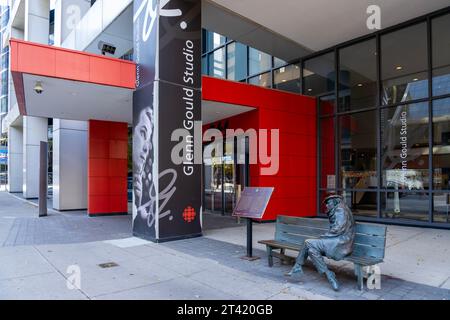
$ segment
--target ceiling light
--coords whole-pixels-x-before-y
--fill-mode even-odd
[[[361,87],[364,85],[360,83],[356,86]]]
[[[401,71],[399,70],[403,70],[403,67],[402,66],[398,66],[397,65],[396,70]]]
[[[308,89],[308,92],[312,92],[313,90],[312,89]]]
[[[287,82],[287,80],[283,79],[282,82]]]
[[[414,78],[413,81],[415,82],[419,80],[418,78]]]

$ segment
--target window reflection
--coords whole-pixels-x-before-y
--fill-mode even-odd
[[[305,67],[303,75],[304,79],[305,90],[304,94],[311,96],[317,96],[322,95],[326,93],[334,92],[335,88],[335,78],[334,53],[329,53],[316,58],[310,59],[305,62]]]
[[[420,192],[409,193],[394,191],[382,193],[382,214],[383,218],[396,219],[416,220],[425,222],[429,220],[429,194]]]
[[[437,96],[450,93],[450,13],[432,20],[432,38],[433,68],[433,95]]]
[[[222,48],[217,50],[210,54],[209,55],[209,75],[213,77],[220,78],[225,78],[225,52],[224,48]]]
[[[377,205],[377,192],[357,191],[344,191],[343,196],[346,203],[351,209],[353,214],[357,216],[360,216],[376,218],[378,216]]]
[[[381,37],[381,47],[383,95],[382,100],[383,105],[389,105],[428,97],[428,77],[427,32],[426,23],[421,23],[416,25],[390,33]]]
[[[204,29],[203,36],[203,52],[208,52],[213,50],[225,44],[226,42],[226,37],[223,36],[217,33],[205,30]]]
[[[405,105],[387,108],[381,110],[382,158],[383,174],[382,178],[384,187],[392,189],[411,190],[422,190],[428,188],[429,182],[429,165],[428,158],[429,154],[428,131],[428,103],[418,103],[420,104]]]
[[[339,100],[339,111],[347,111],[371,107],[375,107],[377,102],[377,64],[376,43],[375,38],[340,50],[340,64],[339,81],[340,85]]]
[[[434,100],[433,107],[433,121],[434,143],[433,149],[434,185],[434,189],[441,190],[450,190],[450,99]]]
[[[300,67],[297,65],[290,65],[285,67],[282,67],[274,71],[274,88],[281,90],[297,93],[300,93]]]
[[[249,48],[249,69],[250,75],[252,75],[264,72],[270,70],[272,67],[272,57],[269,55],[258,50],[253,48]]]
[[[450,192],[440,192],[442,193],[437,193],[433,194],[433,222],[442,223],[450,223]]]
[[[247,77],[247,47],[240,43],[234,42],[229,44],[227,48],[227,78],[230,80],[239,81]]]
[[[263,87],[270,88],[272,85],[271,74],[272,73],[268,72],[255,77],[249,79],[249,83],[255,85],[261,86]]]
[[[377,174],[377,145],[376,122],[376,111],[364,112],[339,117],[340,145],[340,154],[341,186],[345,189],[366,189],[378,187]],[[357,197],[363,197],[362,193]]]
[[[335,121],[334,117],[328,117],[320,120],[320,166],[321,170],[320,175],[320,188],[327,189],[335,189],[336,187],[335,157]]]

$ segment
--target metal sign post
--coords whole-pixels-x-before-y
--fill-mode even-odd
[[[252,261],[260,259],[261,258],[253,256],[252,246],[253,244],[253,234],[252,229],[253,219],[262,219],[274,190],[274,188],[247,187],[245,188],[233,214],[236,218],[237,217],[247,218],[247,255],[241,259]]]
[[[40,146],[39,181],[39,217],[46,217],[48,214],[47,202],[48,186],[48,143],[41,141]]]

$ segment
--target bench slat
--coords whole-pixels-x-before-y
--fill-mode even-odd
[[[276,241],[283,242],[287,242],[300,246],[302,246],[306,239],[311,239],[311,237],[304,237],[296,235],[292,235],[285,233],[276,239]]]
[[[380,248],[384,248],[385,246],[386,238],[379,236],[370,236],[362,234],[356,234],[355,237],[355,244],[366,245],[375,247]]]
[[[265,240],[263,241],[259,241],[258,243],[270,246],[270,247],[279,248],[281,249],[282,248],[296,251],[300,251],[301,250],[301,246],[300,245],[296,245],[288,242],[277,241],[271,240]]]
[[[352,256],[359,257],[368,257],[380,259],[384,258],[384,254],[385,252],[384,248],[379,248],[368,246],[363,245],[355,244],[353,250]]]
[[[298,235],[304,237],[309,237],[316,238],[322,235],[328,231],[328,229],[319,229],[307,227],[290,225],[278,224],[276,228],[276,238],[280,237],[281,236],[286,233],[294,235]]]
[[[291,225],[299,225],[307,227],[323,228],[328,229],[329,227],[329,223],[328,221],[324,219],[312,218],[302,218],[294,217],[282,216],[278,216],[277,221],[277,223],[281,223]]]
[[[368,235],[371,235],[385,237],[387,228],[386,226],[374,225],[372,225],[364,223],[356,223],[356,233]]]
[[[384,261],[382,259],[368,258],[351,256],[350,257],[346,257],[344,260],[365,266],[369,266],[381,263]]]

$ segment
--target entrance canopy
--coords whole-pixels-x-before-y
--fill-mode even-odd
[[[11,70],[19,108],[21,115],[83,121],[98,120],[132,123],[132,115],[133,92],[135,88],[136,70],[135,64],[132,62],[86,53],[12,39],[10,43],[11,51]]]

